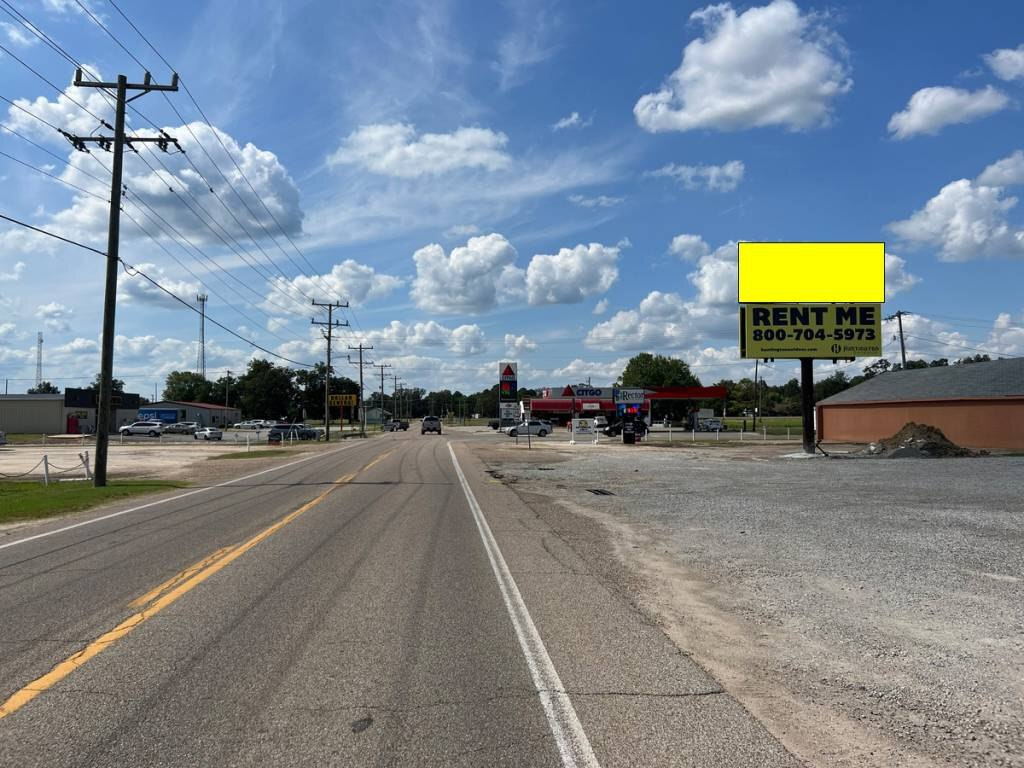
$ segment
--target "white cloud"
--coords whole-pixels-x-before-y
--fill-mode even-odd
[[[505,349],[508,356],[513,358],[517,358],[528,352],[536,350],[537,344],[526,336],[507,333],[504,337]]]
[[[745,167],[743,161],[733,160],[720,165],[698,165],[694,166],[678,165],[671,163],[647,174],[654,177],[668,177],[673,178],[688,190],[696,190],[705,189],[718,192],[729,192],[735,190],[743,178]]]
[[[625,197],[613,197],[602,195],[588,198],[578,194],[570,195],[568,200],[574,204],[586,208],[604,208],[617,206],[625,201]]]
[[[965,178],[947,184],[922,209],[915,212],[907,219],[889,224],[890,229],[907,243],[915,245],[929,245],[939,248],[939,257],[944,261],[965,261],[984,256],[1024,256],[1024,230],[1008,222],[1007,215],[1017,204],[1017,198],[1005,196],[1003,187],[980,185]]]
[[[1024,151],[1018,150],[1009,156],[1001,159],[990,165],[977,177],[976,182],[981,185],[988,186],[1012,186],[1024,184]]]
[[[0,282],[12,282],[20,280],[26,266],[24,262],[19,261],[14,264],[12,271],[8,272],[0,272]]]
[[[141,276],[134,276],[126,272],[120,272],[117,279],[117,301],[129,304],[156,306],[171,309],[184,309],[182,304]],[[202,288],[198,283],[170,277],[162,268],[150,263],[141,263],[134,266],[154,280],[164,288],[187,302],[192,303]]]
[[[677,256],[684,261],[697,261],[710,253],[710,249],[706,242],[699,235],[689,234],[681,234],[674,237],[669,246],[669,252]]]
[[[486,338],[484,332],[477,324],[467,324],[450,328],[434,321],[418,322],[409,324],[394,320],[382,328],[369,330],[361,335],[362,342],[371,344],[376,352],[388,354],[391,361],[390,354],[411,354],[423,349],[436,348],[445,349],[457,356],[464,357],[480,354],[486,350]]]
[[[474,224],[467,224],[463,225],[454,225],[445,230],[444,236],[449,239],[454,239],[462,237],[467,237],[478,234],[480,230],[478,226]]]
[[[329,273],[311,276],[300,275],[288,280],[280,276],[269,282],[267,300],[263,307],[269,311],[280,310],[280,305],[273,304],[283,294],[291,298],[296,312],[301,313],[304,305],[311,312],[308,296],[322,300],[347,301],[353,306],[359,306],[371,301],[386,297],[403,284],[403,279],[394,276],[377,273],[373,268],[350,259],[346,259],[340,263],[333,265]]]
[[[493,66],[498,75],[500,90],[506,91],[522,83],[528,70],[542,63],[555,54],[557,47],[551,40],[559,24],[559,18],[551,16],[550,5],[542,0],[519,0],[507,6],[512,15],[512,20],[498,46],[498,56]]]
[[[96,340],[77,337],[71,341],[57,347],[53,351],[59,354],[77,354],[95,352],[99,351],[99,345]]]
[[[986,342],[983,346],[998,354],[1016,356],[1024,356],[1024,315],[1015,321],[1009,313],[1000,313],[994,322],[993,327]]]
[[[553,382],[572,383],[584,382],[589,379],[596,385],[612,384],[619,378],[628,362],[628,357],[622,357],[608,362],[586,361],[577,357],[565,365],[551,370],[551,376]]]
[[[609,320],[594,325],[583,341],[590,348],[612,350],[659,349],[681,350],[708,338],[721,338],[734,335],[736,326],[736,249],[734,241],[698,257],[698,268],[687,277],[696,290],[696,296],[690,300],[675,292],[651,291],[635,309],[616,312]]]
[[[920,282],[920,278],[905,271],[906,261],[902,258],[886,252],[884,258],[885,268],[885,297],[887,301],[898,293],[908,290]]]
[[[513,266],[518,253],[505,237],[495,232],[488,235],[470,238],[465,246],[455,247],[447,256],[440,245],[430,244],[416,251],[413,256],[417,272],[410,294],[418,308],[435,313],[482,313],[501,303],[521,298],[523,291],[523,271]]]
[[[921,134],[934,135],[948,125],[973,122],[1006,108],[1009,104],[1008,96],[990,86],[973,92],[956,88],[941,86],[924,88],[914,93],[903,111],[893,114],[888,124],[888,130],[897,139],[905,139]]]
[[[593,315],[601,315],[607,312],[609,305],[609,301],[607,298],[603,298],[599,301],[598,301],[593,310]]]
[[[555,255],[538,254],[531,259],[526,275],[528,300],[531,305],[581,302],[587,297],[605,292],[614,284],[618,277],[617,263],[620,251],[617,247],[610,247],[595,243],[587,245],[580,244],[571,249],[563,248]]]
[[[36,44],[40,39],[21,26],[15,25],[5,22],[0,22],[0,28],[10,43],[13,45],[24,47],[29,47]]]
[[[553,131],[558,131],[573,128],[580,129],[588,127],[594,122],[592,117],[584,121],[578,112],[574,111],[569,115],[562,118],[551,126]]]
[[[829,124],[834,99],[852,88],[844,43],[827,25],[827,17],[803,14],[792,0],[774,0],[766,6],[750,8],[739,15],[728,2],[699,9],[689,17],[702,25],[704,35],[686,45],[680,67],[670,75],[660,91],[642,96],[633,109],[639,126],[651,132],[709,129],[729,130],[778,125],[797,131]]]
[[[461,127],[451,133],[427,133],[417,136],[415,127],[409,123],[363,125],[343,140],[339,148],[327,158],[328,166],[353,165],[381,175],[403,178],[442,174],[465,168],[482,168],[490,172],[508,167],[511,161],[504,148],[508,140],[506,134],[482,128]]]
[[[54,332],[64,332],[70,329],[70,320],[74,314],[74,310],[58,302],[52,302],[38,306],[36,311],[35,316],[43,321],[44,326],[48,329]]]
[[[13,338],[16,328],[16,324],[9,322],[0,323],[0,339],[8,339]]]
[[[1024,43],[1015,49],[998,49],[989,54],[983,55],[984,59],[996,76],[1005,81],[1009,81],[1017,79],[1024,79]]]

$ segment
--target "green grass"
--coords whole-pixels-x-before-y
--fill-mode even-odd
[[[788,428],[792,436],[799,436],[801,429],[801,418],[797,416],[772,416],[768,417],[759,417],[757,421],[757,430],[760,434],[765,427],[769,435],[786,435]],[[753,430],[753,417],[729,417],[723,420],[730,431],[738,431],[745,420],[747,432]]]
[[[82,510],[108,502],[170,489],[187,487],[186,483],[171,481],[149,480],[133,481],[116,481],[103,488],[96,488],[87,482],[64,482],[45,485],[40,482],[22,481],[0,481],[0,523],[42,518],[69,512]]]
[[[276,448],[272,449],[263,449],[250,451],[246,452],[240,451],[229,453],[220,454],[209,457],[210,460],[229,459],[252,459],[278,456],[282,456],[287,453],[287,449],[283,448]]]

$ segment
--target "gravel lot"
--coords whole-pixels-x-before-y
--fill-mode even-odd
[[[644,586],[637,598],[685,651],[690,652],[807,764],[823,766],[1024,766],[1024,459],[1008,457],[932,460],[781,459],[792,446],[666,448],[545,444],[531,451],[481,436],[479,450],[492,469],[527,500],[538,499],[599,520],[611,531],[621,558],[641,575]],[[590,487],[612,491],[610,497],[590,494]]]

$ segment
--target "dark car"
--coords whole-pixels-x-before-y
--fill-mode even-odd
[[[500,420],[494,419],[488,422],[489,427],[494,430],[498,430],[501,425]]]
[[[318,435],[317,431],[302,424],[279,423],[272,426],[268,433],[268,441],[275,442],[282,440],[312,440],[317,439]]]
[[[409,428],[409,422],[398,419],[394,419],[384,424],[384,429],[387,431],[393,432],[401,430],[406,432]]]
[[[620,435],[622,431],[622,426],[623,422],[619,421],[609,425],[602,430],[603,435],[610,437],[616,437]],[[648,428],[646,423],[642,420],[637,420],[634,422],[635,428],[635,432],[638,437],[646,434]]]
[[[422,419],[421,426],[421,434],[425,434],[428,432],[435,432],[440,435],[442,432],[442,427],[440,419],[435,416],[427,416]]]

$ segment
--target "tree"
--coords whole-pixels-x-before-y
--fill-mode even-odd
[[[644,352],[634,356],[628,362],[618,382],[624,387],[665,386],[701,386],[699,379],[692,374],[688,365],[681,359],[657,355]]]
[[[28,389],[26,394],[60,394],[60,389],[48,381],[43,381],[38,385]]]
[[[173,371],[167,375],[166,382],[162,397],[166,400],[185,402],[211,402],[213,385],[200,374],[189,371]]]
[[[892,365],[887,359],[882,358],[867,366],[863,370],[863,374],[865,379],[873,378],[875,376],[889,371]]]
[[[238,378],[238,402],[243,413],[251,417],[276,418],[286,415],[295,416],[299,415],[301,407],[294,382],[295,372],[289,368],[281,367],[263,359],[253,359],[249,363],[246,373]]]
[[[124,392],[124,381],[113,377],[112,382],[112,391],[117,392]],[[97,373],[93,381],[86,389],[94,390],[98,392],[100,388],[101,377],[102,373]]]
[[[815,401],[819,401],[838,393],[848,388],[851,383],[844,371],[839,370],[828,377],[819,381],[814,384],[814,393]]]
[[[978,354],[962,358],[957,361],[955,365],[963,365],[981,362],[988,362],[992,360],[988,354]]]

